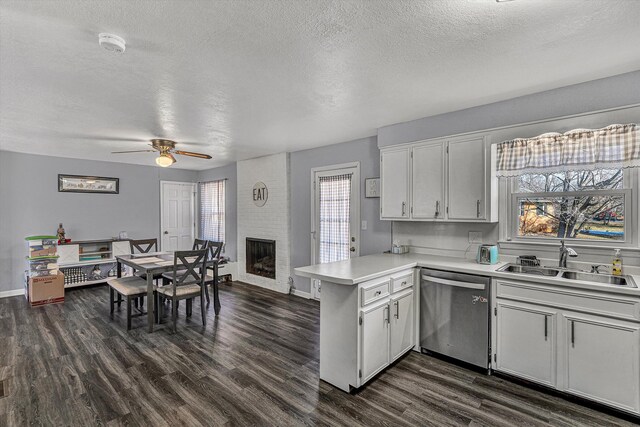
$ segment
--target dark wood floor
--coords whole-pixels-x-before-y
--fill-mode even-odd
[[[182,305],[178,333],[174,335],[166,329],[147,334],[143,318],[134,319],[134,330],[127,333],[123,312],[114,320],[109,319],[107,287],[98,287],[68,291],[65,304],[31,309],[20,296],[0,301],[0,425],[114,425],[261,425],[383,425],[390,426],[419,425],[501,425],[505,426],[546,425],[564,426],[585,425],[632,425],[622,419],[492,376],[486,376],[413,352],[382,374],[370,385],[352,396],[318,380],[319,305],[315,302],[279,294],[239,283],[221,286],[222,315],[216,319],[210,306],[207,327],[202,329],[196,303],[192,320],[186,320]]]

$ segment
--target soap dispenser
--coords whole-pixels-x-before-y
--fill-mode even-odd
[[[620,253],[622,251],[619,249],[615,249],[614,258],[613,256],[612,265],[612,274],[616,276],[618,276],[622,275],[623,264],[622,261],[622,257]]]

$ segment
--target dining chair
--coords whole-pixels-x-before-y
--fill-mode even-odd
[[[219,258],[223,247],[225,242],[213,241],[208,241],[209,255],[209,260],[215,260]],[[212,271],[212,274],[207,273],[205,280],[206,286],[211,285],[213,291],[215,292],[215,284],[214,282],[217,278],[217,274],[218,264],[217,262],[212,266],[208,266],[207,269]],[[207,299],[208,303],[210,301]]]
[[[192,250],[197,250],[208,249],[210,242],[211,241],[199,239],[194,239],[194,244],[193,242]],[[208,289],[209,288],[205,287],[205,295],[207,303],[208,305],[210,302],[210,298],[209,294]],[[207,283],[206,281],[205,279],[205,283]]]
[[[132,254],[140,253],[145,254],[143,253],[157,252],[158,242],[157,238],[151,238],[153,239],[148,239],[130,240],[130,248]]]
[[[144,254],[158,251],[158,238],[153,238],[149,239],[129,240],[131,254]],[[138,307],[138,302],[140,302],[140,308],[144,305],[144,295],[134,299],[134,303],[136,308]],[[161,278],[161,274],[157,274],[153,276],[154,282]],[[138,276],[146,280],[146,274],[142,274]]]
[[[191,315],[192,304],[190,300],[199,296],[200,300],[201,312],[203,325],[206,326],[206,309],[204,301],[205,285],[205,270],[209,249],[197,249],[199,250],[177,251],[174,254],[174,260],[173,271],[162,274],[163,286],[156,288],[156,307],[159,307],[158,318],[159,322],[163,315],[163,300],[171,300],[172,313],[173,331],[176,332],[178,301],[183,300],[188,300],[186,310],[187,316]]]
[[[130,277],[112,278],[108,279],[107,283],[109,287],[110,295],[110,313],[113,317],[115,303],[118,304],[119,309],[124,296],[126,300],[127,330],[131,330],[131,325],[132,317],[139,317],[147,314],[141,310],[139,314],[132,315],[132,301],[145,296],[147,292],[147,285],[145,280],[138,276],[128,276]],[[117,300],[114,298],[117,293]]]

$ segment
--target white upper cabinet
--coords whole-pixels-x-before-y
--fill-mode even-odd
[[[445,152],[446,148],[444,142],[435,143],[435,144],[413,147],[411,158],[412,181],[412,201],[411,212],[412,218],[419,219],[431,219],[436,220],[444,218],[444,188]]]
[[[409,203],[409,148],[400,148],[402,149],[386,150],[381,153],[381,163],[380,167],[381,177],[381,219],[408,219],[410,210]]]
[[[485,150],[484,140],[480,138],[466,141],[450,142],[448,147],[449,155],[448,182],[448,219],[453,220],[485,220],[486,191]]]
[[[484,222],[498,222],[498,187],[495,172],[495,147],[491,146],[487,136],[443,139],[419,142],[400,147],[393,147],[381,150],[381,219],[420,221]]]

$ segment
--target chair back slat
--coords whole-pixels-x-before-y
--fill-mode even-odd
[[[221,253],[222,249],[224,245],[224,242],[212,241],[208,241],[208,247],[210,251],[210,259],[214,259],[219,257]]]
[[[192,249],[194,250],[198,250],[205,249],[208,247],[209,241],[205,240],[198,239],[194,239],[194,241]]]
[[[205,271],[208,254],[208,249],[204,249],[181,251],[176,251],[174,254],[173,279],[173,291],[174,297],[179,286],[198,284],[202,288],[204,285],[206,275]]]
[[[141,254],[152,252],[157,252],[158,242],[156,238],[151,239],[130,240],[130,248],[132,254],[139,253],[143,253]]]

